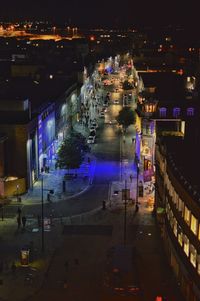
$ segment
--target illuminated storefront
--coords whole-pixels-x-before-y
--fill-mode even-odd
[[[51,104],[44,110],[42,112],[38,117],[38,143],[39,163],[39,169],[41,172],[41,169],[49,166],[51,162],[54,157],[55,153],[54,141],[55,137],[55,117],[54,104]]]

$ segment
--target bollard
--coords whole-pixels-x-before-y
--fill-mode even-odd
[[[63,186],[62,184],[63,192],[67,191],[66,190],[65,181],[63,179]]]

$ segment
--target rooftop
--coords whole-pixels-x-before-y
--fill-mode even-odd
[[[167,161],[170,166],[173,170],[179,180],[188,192],[189,194],[193,194],[194,198],[200,202],[200,179],[199,174],[200,166],[200,162],[198,159],[200,148],[200,142],[199,142],[191,148],[191,144],[183,138],[170,136],[171,137],[162,137],[162,140],[167,148]]]

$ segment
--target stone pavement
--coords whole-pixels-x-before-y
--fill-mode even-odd
[[[59,241],[47,268],[46,273],[40,268],[37,272],[37,280],[41,284],[36,286],[34,281],[29,284],[29,291],[27,295],[32,295],[31,299],[26,297],[23,280],[19,275],[18,286],[14,287],[17,298],[14,300],[53,300],[86,301],[99,300],[105,300],[105,292],[103,286],[103,282],[107,258],[107,252],[109,248],[118,244],[123,244],[124,238],[124,209],[117,210],[114,207],[110,210],[100,210],[80,216],[73,217],[71,220],[67,219],[63,220],[65,225],[73,225],[78,229],[74,233],[62,235],[62,228],[58,220],[54,221],[56,230],[55,231]],[[128,206],[127,211],[127,243],[136,247],[137,255],[136,263],[137,262],[143,295],[141,301],[154,301],[156,296],[161,294],[171,298],[166,300],[183,301],[182,297],[179,294],[172,277],[172,273],[167,264],[162,248],[162,244],[154,219],[149,211],[141,204],[140,211],[136,214],[132,205]],[[112,234],[105,233],[100,235],[96,231],[92,235],[80,231],[84,225],[112,226]],[[22,296],[22,289],[24,293],[23,299],[18,298],[19,290]],[[5,300],[13,300],[11,296]]]

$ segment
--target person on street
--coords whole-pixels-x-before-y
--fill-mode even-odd
[[[19,206],[17,210],[18,216],[20,216],[22,211],[20,207]]]
[[[22,216],[22,223],[24,229],[26,225],[26,217],[24,216]]]
[[[13,275],[15,275],[16,271],[16,265],[14,261],[11,266],[11,270]]]
[[[19,215],[17,218],[18,230],[21,226],[21,217]]]

